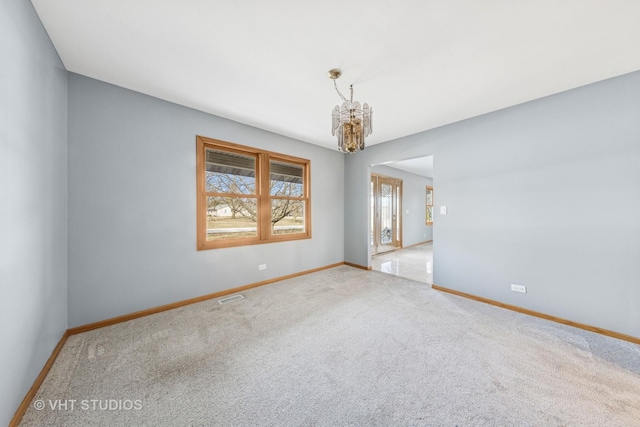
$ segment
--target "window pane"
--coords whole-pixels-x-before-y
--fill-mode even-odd
[[[197,250],[211,249],[297,239],[310,238],[311,213],[304,210],[310,208],[310,188],[307,180],[310,170],[310,160],[265,151],[228,142],[196,136],[197,201]]]
[[[271,204],[271,218],[272,234],[280,235],[286,234],[305,233],[305,201],[297,200],[274,199]]]
[[[371,221],[370,226],[370,245],[373,246],[375,245],[375,188],[375,184],[373,176],[370,187],[370,201],[371,205],[370,217]]]
[[[207,197],[207,241],[239,238],[244,237],[257,237],[256,209],[256,198],[226,197]]]
[[[427,185],[426,190],[426,221],[427,225],[431,225],[433,222],[433,188]]]
[[[393,227],[392,220],[393,222],[393,186],[386,183],[381,183],[380,188],[380,227],[381,235],[380,240],[381,244],[391,244],[393,241],[392,231]]]
[[[304,197],[303,166],[295,164],[278,161],[270,161],[270,195],[275,196]]]
[[[402,220],[401,204],[399,201],[399,196],[402,192],[401,190],[401,186],[397,184],[396,187],[396,241],[399,242],[401,241],[401,218]]]
[[[255,194],[256,186],[256,161],[255,157],[205,148],[205,167],[206,191],[211,192],[244,194]]]

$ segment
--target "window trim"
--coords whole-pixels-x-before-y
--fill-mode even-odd
[[[310,160],[292,156],[205,137],[197,135],[196,140],[196,188],[197,206],[196,210],[197,250],[203,250],[277,242],[307,239],[311,239],[311,203]],[[205,148],[209,148],[256,157],[256,195],[238,195],[242,197],[256,197],[257,236],[253,237],[245,237],[229,239],[208,241],[206,237],[207,231],[207,207],[206,198],[215,194],[206,191],[205,176]],[[305,204],[305,229],[304,233],[283,234],[275,235],[271,233],[271,204],[273,199],[284,199],[302,200]],[[277,196],[271,196],[269,187],[270,183],[269,165],[270,160],[280,161],[299,165],[303,167],[303,197]]]

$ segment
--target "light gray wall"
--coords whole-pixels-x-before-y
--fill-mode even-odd
[[[434,230],[434,282],[439,285],[602,328],[640,337],[640,192],[640,71],[369,148],[346,159],[346,209],[352,216],[345,219],[345,255],[347,261],[359,264],[368,263],[367,224],[358,218],[367,218],[367,165],[393,160],[401,153],[407,158],[431,154],[435,155],[434,186],[437,190]],[[527,285],[528,294],[510,292],[510,283]],[[448,216],[439,215],[440,205],[448,206]]]
[[[67,75],[60,60],[29,1],[17,0],[2,0],[0,7],[0,156],[0,343],[0,425],[7,425],[67,327],[67,299],[66,174]]]
[[[426,186],[433,186],[433,179],[424,177],[413,173],[383,165],[375,165],[371,167],[371,172],[400,179],[403,181],[402,208],[402,239],[403,247],[409,246],[428,241],[433,240],[433,226],[426,226]]]
[[[173,104],[71,73],[69,77],[69,323],[71,327],[219,291],[344,261],[344,232],[343,156],[339,153]],[[196,134],[304,158],[311,159],[312,239],[202,251],[196,251],[196,220],[195,143]],[[258,264],[267,264],[267,270],[258,271]]]

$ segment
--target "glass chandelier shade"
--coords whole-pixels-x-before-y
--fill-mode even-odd
[[[353,85],[350,86],[350,99],[346,99],[339,91],[335,81],[340,75],[340,70],[330,70],[328,76],[334,80],[334,86],[339,95],[344,101],[341,106],[336,105],[332,112],[332,135],[337,136],[339,151],[353,153],[359,150],[364,150],[365,146],[365,137],[369,136],[372,132],[372,109],[366,102],[362,105],[357,101],[353,101]]]

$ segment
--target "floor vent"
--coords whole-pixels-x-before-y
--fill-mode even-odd
[[[221,304],[225,304],[244,299],[244,296],[239,294],[240,295],[235,295],[220,299],[220,300],[217,301]]]

